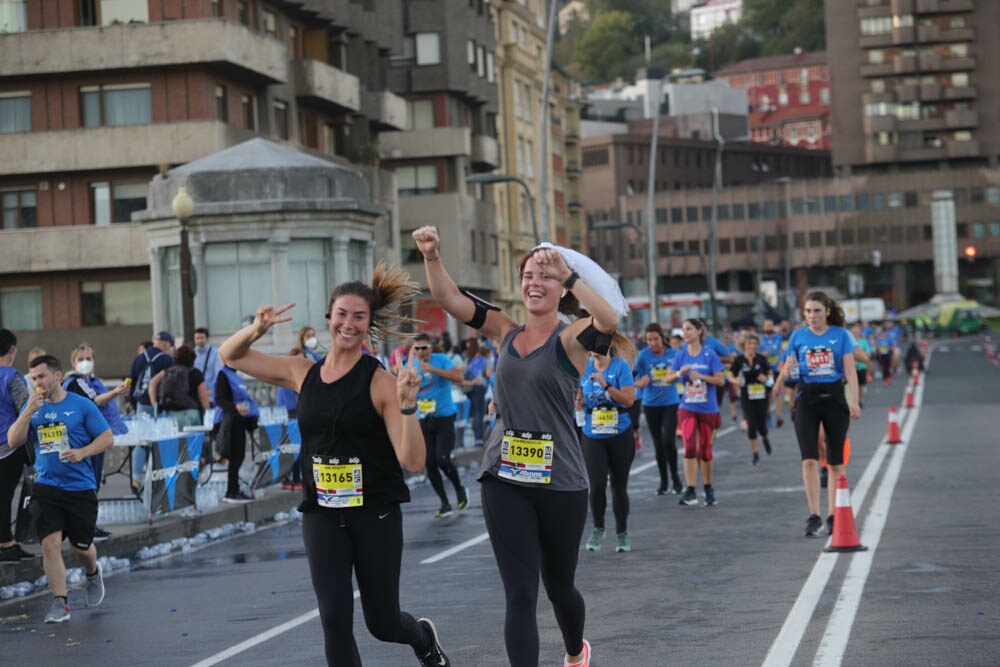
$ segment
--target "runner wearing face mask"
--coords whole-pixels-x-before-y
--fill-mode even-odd
[[[315,362],[320,362],[323,358],[317,351],[318,347],[318,340],[315,329],[306,325],[300,329],[297,336],[296,348],[302,351],[303,355],[308,359]]]

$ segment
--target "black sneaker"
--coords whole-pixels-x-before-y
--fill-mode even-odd
[[[241,492],[239,492],[235,494],[228,494],[223,498],[223,502],[233,504],[243,504],[251,502],[255,499]]]
[[[666,482],[661,482],[656,492],[657,494],[661,496],[666,494],[668,490],[668,486]]]
[[[435,518],[443,518],[451,516],[453,513],[452,507],[450,505],[446,504],[442,505],[440,509],[436,510],[435,514]]]
[[[772,451],[771,443],[770,443],[768,438],[765,436],[763,439],[763,446],[765,451],[767,455],[771,455]]]
[[[779,429],[780,428],[784,425],[784,421],[782,417],[778,417],[776,421],[776,425]]]
[[[828,467],[822,467],[820,471],[820,488],[828,488]]]
[[[683,493],[684,489],[683,485],[679,479],[675,479],[673,482],[673,487],[671,491],[672,495],[679,495]]]
[[[752,455],[752,464],[753,466],[757,466],[759,462],[759,453],[757,452],[753,452]]]
[[[432,638],[432,645],[429,651],[423,655],[417,655],[422,667],[450,667],[451,663],[441,646],[436,628],[432,621],[426,618],[420,618],[416,622],[431,632]]]
[[[36,556],[23,550],[20,545],[15,543],[15,544],[9,547],[0,547],[0,562],[18,562],[22,560],[33,560]]]
[[[685,490],[683,495],[679,502],[680,505],[693,506],[698,504],[698,500],[697,495],[694,489],[689,487]]]
[[[457,503],[457,509],[460,511],[465,509],[468,505],[468,495],[467,490],[462,486],[457,493],[458,498]]]
[[[831,536],[833,535],[834,525],[834,516],[829,514],[826,520],[827,534]]]
[[[111,537],[111,533],[99,527],[95,529],[93,540],[95,542],[102,542],[106,541]]]
[[[714,506],[718,503],[714,495],[714,489],[704,489],[704,502],[705,506]]]
[[[804,535],[807,537],[814,537],[819,535],[819,533],[823,526],[822,519],[817,515],[813,514],[808,517]]]

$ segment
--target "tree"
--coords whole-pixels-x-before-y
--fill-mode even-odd
[[[722,25],[712,32],[710,39],[702,49],[707,64],[710,59],[712,69],[719,69],[730,64],[761,55],[761,45],[741,23],[733,24],[727,24]]]
[[[824,0],[744,0],[742,24],[761,42],[762,55],[770,55],[790,53],[798,46],[806,51],[823,50],[825,45]]]
[[[630,56],[638,51],[641,45],[641,37],[635,31],[636,20],[626,12],[612,11],[603,13],[595,17],[578,43],[575,55],[575,59],[592,81],[609,81],[620,75],[626,74],[627,63]]]
[[[649,36],[654,44],[669,38],[671,27],[671,0],[593,0],[591,11],[597,14],[615,11],[625,12],[631,15],[635,21],[635,31],[642,37]]]

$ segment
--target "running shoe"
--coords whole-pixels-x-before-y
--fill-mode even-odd
[[[776,424],[778,428],[782,427],[784,425],[784,421],[782,417],[777,417]]]
[[[67,601],[62,601],[58,598],[53,601],[51,609],[46,615],[44,619],[44,623],[60,623],[70,619],[70,608]]]
[[[665,482],[661,482],[656,492],[657,494],[662,496],[666,494],[668,490],[668,484]]]
[[[92,607],[99,606],[103,600],[105,595],[105,588],[103,578],[102,568],[99,562],[97,564],[97,572],[92,576],[87,576],[85,589],[87,606]]]
[[[450,667],[450,660],[444,652],[440,644],[438,633],[434,624],[430,619],[424,618],[419,618],[417,623],[427,629],[432,636],[432,646],[426,654],[422,655],[416,654],[422,667]]]
[[[19,544],[16,543],[9,547],[0,547],[0,562],[17,562],[21,560],[31,560],[36,557],[32,554],[23,550]]]
[[[683,495],[679,502],[680,505],[693,506],[698,504],[698,500],[696,492],[693,488],[690,487],[685,490]]]
[[[831,536],[833,535],[834,525],[834,515],[828,515],[826,520],[827,534]]]
[[[591,648],[589,643],[585,638],[583,641],[583,650],[581,659],[572,663],[569,662],[567,658],[564,658],[564,667],[590,667]]]
[[[824,466],[825,467],[821,467],[820,474],[820,488],[828,488],[828,468]]]
[[[770,441],[765,435],[763,438],[763,446],[765,451],[767,455],[772,455],[772,447]]]
[[[617,542],[615,550],[616,553],[629,552],[631,551],[630,540],[627,532],[617,533]]]
[[[457,493],[458,497],[457,508],[460,511],[465,509],[468,505],[468,495],[467,491],[464,487],[460,487]]]
[[[106,541],[111,537],[111,533],[99,527],[97,527],[94,534],[93,541],[96,542],[101,542]]]
[[[679,495],[683,493],[684,487],[679,478],[673,480],[673,487],[670,493],[674,495]]]
[[[435,514],[435,518],[443,518],[451,516],[453,513],[452,507],[448,504],[443,504],[440,509],[436,510]]]
[[[252,502],[254,499],[241,492],[234,494],[226,494],[222,500],[226,503],[235,504],[243,504]]]
[[[714,495],[714,491],[711,489],[705,489],[705,497],[704,502],[705,506],[714,506],[718,503]]]
[[[807,537],[814,537],[819,535],[819,533],[823,526],[822,519],[817,515],[813,514],[808,517],[804,535]]]
[[[595,527],[592,532],[586,544],[587,550],[597,552],[601,547],[601,542],[605,533],[605,529]]]
[[[752,464],[753,466],[757,466],[759,462],[759,453],[757,452],[753,452],[752,455]]]
[[[294,484],[290,481],[284,481],[281,485],[281,489],[284,490],[293,490]]]

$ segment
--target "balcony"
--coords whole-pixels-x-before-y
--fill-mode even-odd
[[[379,143],[382,160],[436,157],[449,157],[461,155],[471,155],[472,150],[471,131],[468,127],[438,127],[422,130],[402,132],[384,132],[379,137]]]
[[[924,83],[920,85],[920,99],[925,101],[938,100],[942,97],[943,88],[940,83]]]
[[[895,162],[898,158],[898,147],[895,145],[883,145],[868,143],[865,147],[865,158],[867,163]]]
[[[222,19],[206,19],[35,31],[0,35],[0,77],[17,76],[29,77],[84,72],[96,72],[204,64],[219,66],[237,76],[249,74],[259,84],[284,83],[288,78],[287,56],[285,47],[280,41],[252,31],[238,23]]]
[[[917,61],[916,57],[911,55],[907,56],[900,55],[892,62],[892,71],[899,74],[914,72],[916,68]]]
[[[929,146],[917,148],[899,148],[899,161],[905,162],[910,161],[920,161],[944,159],[946,155],[944,146]]]
[[[977,89],[973,86],[948,86],[950,87],[945,87],[943,93],[944,99],[950,100],[967,99],[975,99],[977,96]]]
[[[878,63],[876,64],[862,64],[859,69],[859,71],[862,77],[870,77],[885,76],[898,72],[893,63]]]
[[[359,78],[319,61],[310,59],[292,61],[292,79],[297,97],[317,101],[325,105],[332,105],[337,113],[361,111],[361,94]]]
[[[943,13],[970,12],[974,10],[974,0],[916,0],[915,12],[919,14]]]
[[[946,112],[944,118],[947,129],[965,129],[978,127],[978,113],[973,110],[950,110]]]
[[[569,161],[566,165],[566,174],[581,174],[579,163],[575,161]]]
[[[883,33],[885,34],[865,35],[858,38],[858,46],[863,49],[874,48],[881,48],[891,46],[893,42],[891,33]]]
[[[582,207],[582,203],[578,198],[572,197],[567,202],[567,207],[571,210],[580,210]]]
[[[3,138],[4,156],[3,172],[8,175],[17,174],[127,168],[186,163],[249,139],[255,135],[250,131],[233,127],[219,121],[193,121],[185,122],[5,134]]]
[[[138,224],[115,224],[107,226],[80,225],[48,227],[26,230],[0,230],[0,259],[5,273],[23,274],[45,272],[102,269],[119,269],[125,267],[147,267],[149,263],[149,254],[145,230]]]
[[[917,85],[910,85],[902,84],[897,86],[895,90],[896,98],[897,102],[912,102],[918,100],[918,93],[919,89]]]
[[[891,10],[891,14],[896,15],[913,14],[914,0],[891,0],[890,4]]]
[[[974,57],[953,57],[951,58],[943,59],[941,63],[940,69],[944,71],[970,71],[976,69],[976,62]]]
[[[909,132],[932,131],[936,131],[945,129],[945,118],[926,118],[899,120],[897,126],[899,132]]]
[[[366,91],[363,97],[362,112],[370,121],[378,126],[381,131],[402,130],[406,128],[406,103],[404,99],[388,91]]]
[[[971,140],[969,141],[949,141],[946,147],[946,153],[949,158],[981,157],[981,152],[979,140]]]
[[[472,135],[471,156],[471,162],[478,167],[486,167],[490,169],[494,169],[500,166],[500,154],[498,140],[487,135],[477,134]]]
[[[933,53],[921,53],[919,56],[919,65],[921,70],[926,71],[935,71],[941,69],[942,58],[939,54],[931,52]]]
[[[857,15],[859,19],[880,17],[893,15],[889,4],[884,4],[872,6],[866,4],[857,8]]]
[[[892,132],[896,131],[897,124],[897,120],[895,116],[883,115],[885,116],[873,116],[865,117],[863,124],[865,134],[871,135],[881,132]]]
[[[915,37],[915,31],[913,26],[901,26],[893,29],[891,36],[891,43],[895,45],[908,44],[913,44]]]

